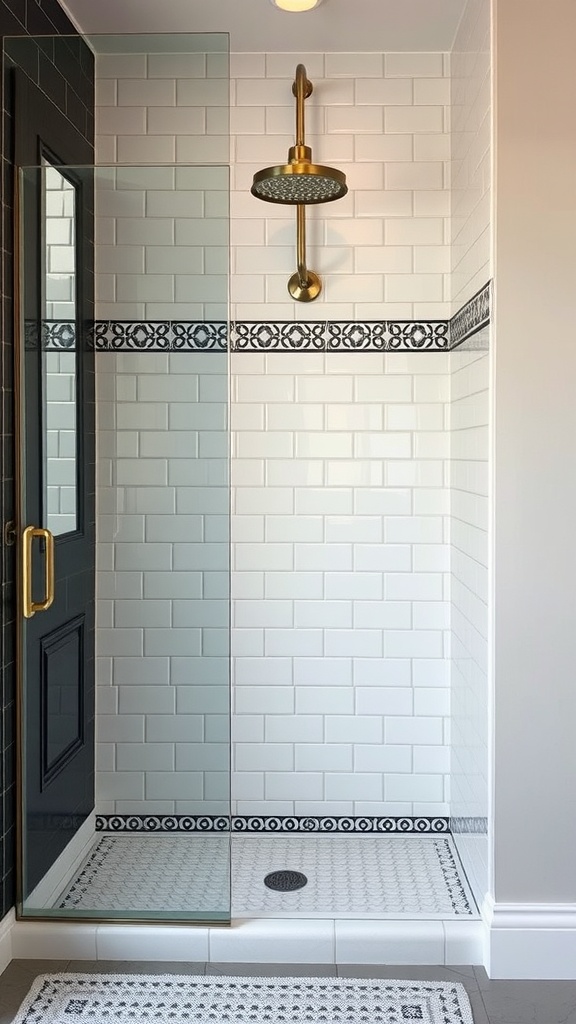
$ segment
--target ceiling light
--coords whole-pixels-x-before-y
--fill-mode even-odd
[[[318,6],[323,0],[270,0],[276,7],[282,10],[290,12],[305,12]]]

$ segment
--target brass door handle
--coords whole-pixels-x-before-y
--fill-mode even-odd
[[[23,613],[25,618],[31,618],[36,612],[45,611],[51,606],[54,600],[54,536],[48,529],[29,526],[23,531],[22,540],[22,583]],[[32,600],[32,543],[34,538],[43,538],[46,544],[45,559],[45,599],[39,603]]]

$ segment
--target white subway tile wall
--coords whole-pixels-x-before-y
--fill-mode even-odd
[[[229,542],[229,502],[227,444],[227,355],[225,353],[101,352],[97,358],[98,460],[98,511],[97,654],[98,810],[102,813],[226,814],[229,810]]]
[[[44,355],[45,381],[46,447],[47,464],[46,495],[47,500],[46,525],[56,536],[76,528],[76,397],[75,393],[76,379],[75,353],[71,351],[46,351]]]
[[[232,523],[234,812],[248,814],[442,814],[448,812],[449,730],[448,606],[457,607],[452,643],[460,637],[464,602],[449,585],[448,400],[452,364],[454,411],[465,394],[455,391],[470,354],[370,354],[239,354],[232,356]],[[445,54],[245,54],[232,56],[231,111],[232,317],[250,320],[444,318],[450,314],[449,63]],[[227,564],[223,535],[228,490],[222,448],[223,379],[209,370],[213,355],[99,354],[99,630],[102,769],[98,776],[99,810],[105,813],[218,813],[226,807],[226,775],[221,761],[227,690],[224,613]],[[205,59],[150,56],[130,62],[107,56],[98,65],[98,162],[177,164],[118,170],[98,193],[99,319],[197,319],[222,314],[227,187],[201,181],[186,161],[228,164],[228,137],[223,125],[224,93],[213,92]],[[302,58],[315,88],[306,108],[308,141],[316,159],[344,169],[351,192],[343,201],[309,210],[309,263],[325,281],[321,299],[308,306],[291,302],[285,287],[295,265],[295,219],[291,210],[261,202],[248,194],[254,170],[284,161],[294,134],[293,76]],[[451,464],[455,523],[465,522],[466,486],[457,486],[458,446]],[[465,790],[472,767],[463,763],[461,790],[451,810],[473,805]],[[479,258],[460,290],[469,298],[485,263]],[[455,691],[468,693],[470,681],[452,674]]]
[[[453,314],[492,278],[491,233],[491,186],[492,168],[491,145],[491,84],[490,5],[483,0],[469,0],[450,56],[451,78],[451,256],[452,278],[451,293]]]
[[[449,244],[449,135],[448,54],[257,54],[231,55],[231,142],[226,121],[227,87],[223,55],[144,55],[127,62],[124,55],[107,55],[97,60],[97,151],[99,163],[150,164],[231,163],[232,318],[253,320],[336,319],[447,317],[450,309]],[[172,278],[173,245],[195,244],[206,226],[201,209],[194,212],[188,196],[176,197],[169,182],[163,189],[160,178],[174,173],[158,167],[158,195],[134,195],[135,207],[127,214],[125,202],[113,236],[113,222],[101,282],[102,315],[131,317],[145,315],[156,318],[201,317],[201,300],[208,301],[211,273],[205,265],[201,294],[197,294],[197,281]],[[315,90],[306,102],[307,139],[317,162],[332,163],[347,173],[349,193],[342,201],[308,208],[308,263],[323,279],[323,293],[312,305],[294,303],[287,293],[287,281],[295,269],[295,210],[255,199],[249,192],[254,172],[264,166],[285,162],[295,134],[295,106],[291,88],[297,62],[304,60]],[[152,231],[156,251],[144,269],[140,247],[146,245]],[[106,299],[104,289],[114,283],[106,274],[116,279],[116,293]],[[108,216],[115,219],[114,195]],[[181,168],[175,174],[193,173],[195,169]]]
[[[232,356],[233,611],[234,691],[234,809],[240,814],[380,813],[441,814],[447,811],[449,689],[447,672],[448,506],[444,488],[448,454],[443,447],[448,394],[448,355],[433,353],[396,373],[398,354],[281,354],[237,353]],[[435,472],[435,487],[427,487],[427,474],[404,487],[389,482],[396,462],[408,464],[429,435],[438,441],[439,453],[430,445],[418,462]]]
[[[450,621],[451,639],[451,815],[455,818],[487,819],[488,813],[488,571],[489,487],[489,352],[454,351],[451,355],[451,400],[449,408],[451,443],[450,478],[451,526],[451,592]],[[482,899],[488,888],[488,852],[486,835],[464,836],[455,839],[477,898]]]
[[[229,174],[228,167],[100,167],[97,173],[96,228],[96,315],[99,320],[136,320],[225,321],[228,313]],[[157,394],[153,376],[141,396],[144,401],[148,392]],[[165,379],[164,386],[172,386]]]

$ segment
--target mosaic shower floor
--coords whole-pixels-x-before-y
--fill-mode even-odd
[[[263,917],[351,918],[355,917],[444,919],[477,916],[477,910],[450,836],[384,836],[268,835],[232,836],[232,916],[236,918]],[[204,912],[227,911],[230,888],[230,837],[225,834],[209,835],[100,835],[85,862],[53,906],[95,911]],[[264,886],[264,877],[271,872],[286,869],[301,872],[309,879],[305,887],[293,892],[276,892]]]

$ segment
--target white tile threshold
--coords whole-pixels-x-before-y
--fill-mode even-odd
[[[101,924],[16,921],[11,930],[12,957],[26,959],[133,960],[230,963],[324,963],[411,965],[467,965],[483,963],[483,925],[479,919],[457,921],[405,920],[404,921],[301,919],[233,920],[230,926],[218,927],[160,924]]]

